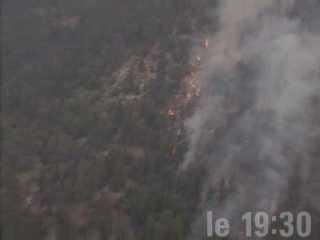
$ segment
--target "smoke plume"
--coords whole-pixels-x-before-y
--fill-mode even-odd
[[[210,40],[210,48],[198,77],[201,82],[202,95],[195,113],[185,124],[189,134],[189,149],[181,168],[186,169],[195,164],[203,164],[209,173],[202,192],[200,207],[214,209],[215,217],[222,216],[240,222],[240,212],[262,210],[273,214],[286,203],[293,193],[296,199],[295,203],[291,202],[294,209],[309,206],[320,212],[320,178],[317,173],[320,167],[319,160],[320,130],[320,53],[319,14],[312,14],[312,9],[319,9],[318,1],[272,0],[222,0],[218,9],[219,21],[219,30]],[[310,12],[308,18],[306,12]]]

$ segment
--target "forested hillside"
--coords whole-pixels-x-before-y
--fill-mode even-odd
[[[312,214],[312,235],[305,239],[319,239],[320,209],[319,147],[320,143],[320,27],[320,2],[315,0],[69,0],[3,0],[1,21],[2,91],[1,121],[2,125],[1,240],[172,240],[221,239],[206,236],[205,212],[214,209],[214,217],[229,217],[234,225],[229,240],[249,239],[244,236],[244,226],[240,225],[243,212],[263,210],[275,217],[288,210],[296,214],[304,210]],[[267,223],[269,229],[287,222],[282,221]],[[269,235],[264,239],[284,239],[276,235]],[[295,236],[289,239],[302,239]]]
[[[192,112],[192,105],[196,98],[184,103],[176,99],[184,98],[185,93],[183,80],[189,76],[192,68],[190,61],[190,50],[193,45],[191,36],[205,30],[202,26],[209,20],[203,14],[210,1],[133,1],[125,0],[37,1],[23,1],[12,0],[3,2],[3,27],[2,31],[3,61],[3,109],[2,113],[3,135],[3,181],[1,195],[3,200],[2,221],[2,239],[8,240],[29,239],[49,239],[183,239],[187,232],[196,206],[202,169],[193,169],[187,177],[177,177],[177,170],[187,145],[182,121]],[[173,108],[179,103],[179,111]]]

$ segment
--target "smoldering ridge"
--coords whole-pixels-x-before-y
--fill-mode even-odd
[[[190,139],[190,147],[182,168],[186,168],[193,164],[201,164],[206,166],[208,176],[202,192],[200,208],[214,208],[216,217],[221,216],[236,220],[240,213],[246,211],[263,210],[272,214],[286,204],[291,195],[293,178],[299,183],[301,199],[294,207],[300,208],[311,205],[314,209],[320,209],[320,205],[314,199],[319,199],[320,185],[319,178],[316,173],[319,169],[318,156],[313,150],[319,146],[319,134],[314,137],[320,128],[320,121],[314,121],[318,118],[314,113],[320,110],[320,103],[311,99],[320,99],[320,37],[316,24],[319,20],[319,16],[305,17],[305,13],[309,7],[320,6],[311,0],[304,5],[299,1],[256,1],[250,0],[232,1],[227,0],[220,3],[220,31],[213,36],[214,45],[208,54],[208,59],[199,76],[203,90],[199,106],[192,118],[186,121],[186,125]]]

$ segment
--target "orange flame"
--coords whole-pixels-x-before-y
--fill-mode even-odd
[[[168,116],[173,117],[177,116],[176,115],[176,112],[174,110],[170,109],[168,111]]]
[[[206,48],[206,50],[209,46],[209,40],[206,38],[204,41],[204,48]]]

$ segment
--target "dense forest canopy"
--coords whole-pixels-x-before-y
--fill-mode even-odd
[[[201,22],[209,21],[207,17],[197,16],[209,1],[114,1],[92,0],[70,1],[22,1],[3,1],[2,19],[3,91],[2,119],[3,133],[3,182],[1,194],[3,200],[2,223],[2,237],[7,240],[24,239],[181,239],[186,235],[192,212],[196,205],[201,173],[200,169],[192,172],[194,178],[189,179],[177,178],[176,172],[186,147],[186,142],[182,129],[182,121],[166,116],[168,105],[179,91],[180,81],[189,71],[189,49],[193,43],[189,39],[178,36],[190,36]]]
[[[27,1],[3,0],[2,5],[1,53],[2,57],[2,132],[1,237],[5,240],[105,240],[164,240],[205,239],[205,227],[202,219],[204,211],[210,208],[224,210],[225,203],[232,202],[240,211],[246,208],[232,199],[241,184],[254,190],[258,187],[280,190],[266,184],[248,185],[246,179],[258,182],[265,165],[253,164],[252,159],[263,159],[268,167],[277,169],[271,154],[261,151],[265,139],[278,143],[285,159],[293,159],[285,173],[288,185],[278,208],[296,211],[303,209],[312,212],[314,231],[311,239],[319,239],[320,208],[317,202],[320,192],[317,171],[319,167],[319,90],[319,73],[314,70],[318,64],[319,35],[320,5],[316,0],[297,1],[278,0],[262,1],[269,9],[254,13],[262,7],[253,0],[226,1],[210,0],[31,0]],[[278,59],[277,54],[284,52],[279,61],[282,69],[291,69],[295,76],[305,72],[314,89],[306,98],[305,112],[289,116],[289,123],[279,133],[292,133],[288,139],[273,138],[276,104],[261,112],[256,105],[258,92],[253,90],[262,75],[259,71],[277,68],[265,57],[274,47],[267,44],[283,33],[283,29],[262,32],[271,24],[283,27],[280,17],[284,17],[291,35],[303,35],[302,40],[287,49],[283,44],[271,57],[273,62]],[[250,190],[244,201],[252,207],[258,202]],[[302,137],[294,134],[296,124],[304,127]],[[269,87],[276,92],[287,83]],[[250,3],[254,6],[247,11],[238,10]],[[284,78],[285,73],[271,75],[278,79]],[[269,15],[276,16],[274,21],[265,21]],[[268,142],[271,151],[280,149]],[[291,2],[290,8],[283,10],[287,2]],[[262,46],[251,38],[264,41]],[[267,180],[277,187],[279,182]],[[305,59],[313,66],[305,66]],[[304,145],[296,145],[302,138]],[[301,93],[293,90],[289,95]]]

